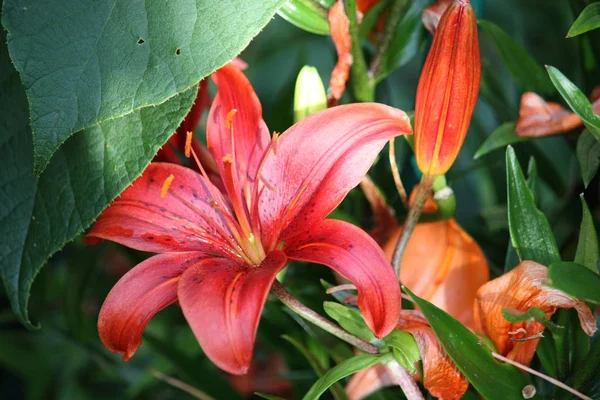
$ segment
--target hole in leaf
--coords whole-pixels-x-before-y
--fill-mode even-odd
[[[136,42],[140,45],[141,45],[145,43],[145,41],[141,38]]]
[[[179,55],[181,54],[181,50],[182,49],[178,48],[176,50],[176,55],[180,56]]]

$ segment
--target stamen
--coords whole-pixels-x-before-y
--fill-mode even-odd
[[[259,180],[263,183],[266,188],[272,192],[275,192],[275,187],[270,184],[262,175],[258,175]]]
[[[174,175],[172,174],[165,179],[161,191],[161,199],[164,199],[169,189],[171,184],[174,179]]]
[[[278,134],[275,130],[273,133],[272,140],[273,152],[275,156],[278,156],[277,146],[279,137],[279,132]]]
[[[401,179],[398,167],[396,160],[395,149],[395,140],[393,137],[389,142],[389,161],[391,168],[395,184],[401,200],[405,208],[409,210],[409,206],[407,198],[407,194]]]
[[[226,116],[226,128],[230,130],[231,130],[231,124],[234,117],[237,112],[237,109],[231,109]]]
[[[187,130],[186,135],[185,152],[185,156],[186,158],[190,158],[191,155],[192,145],[193,132]]]

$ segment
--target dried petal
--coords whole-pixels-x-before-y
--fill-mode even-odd
[[[515,131],[521,136],[528,137],[540,137],[563,133],[582,126],[582,120],[574,113],[568,111],[558,103],[547,102],[535,93],[531,92],[527,92],[522,95],[518,119]]]
[[[349,74],[350,68],[352,64],[352,58],[351,53],[352,43],[349,31],[349,21],[345,12],[342,0],[337,0],[335,4],[330,8],[328,16],[331,32],[332,39],[335,45],[338,59],[331,76],[330,83],[330,93],[334,106],[344,93]]]

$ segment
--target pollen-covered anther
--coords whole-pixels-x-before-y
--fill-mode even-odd
[[[277,144],[278,144],[279,134],[278,132],[274,131],[272,137],[272,147],[273,153],[276,157],[278,155]]]
[[[231,129],[231,124],[236,113],[237,113],[237,109],[232,109],[227,113],[226,118],[226,127],[227,129]]]
[[[233,156],[232,154],[228,154],[224,156],[222,160],[223,160],[224,164],[225,163],[233,164]]]
[[[193,132],[187,130],[186,135],[185,152],[185,156],[186,158],[190,158],[192,150],[192,144]]]
[[[161,199],[164,199],[174,179],[174,175],[172,174],[165,179],[161,191]]]

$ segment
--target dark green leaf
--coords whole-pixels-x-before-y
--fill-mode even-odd
[[[236,56],[269,21],[284,0],[202,0],[133,2],[124,0],[52,0],[23,3],[19,0],[5,0],[1,20],[8,33],[8,44],[11,57],[24,82],[29,102],[35,150],[34,157],[36,175],[41,173],[58,147],[73,133],[105,121],[124,116],[144,107],[158,105],[195,85],[198,81]]]
[[[532,91],[542,94],[547,94],[552,92],[552,86],[540,64],[534,59],[529,54],[525,49],[498,26],[489,21],[483,20],[478,21],[479,26],[485,30],[496,46],[505,64],[521,91]]]
[[[404,13],[397,26],[384,59],[382,71],[376,80],[380,81],[396,69],[408,63],[418,53],[421,36],[423,31],[421,19],[421,15],[424,8],[427,5],[425,0],[415,0],[407,3],[408,7]]]
[[[368,341],[373,341],[375,337],[364,321],[362,316],[359,311],[355,310],[334,302],[324,302],[323,304],[325,312],[332,318],[338,322],[343,328],[354,335],[362,338]]]
[[[160,106],[143,108],[119,119],[107,121],[79,133],[67,142],[55,155],[42,176],[35,178],[33,174],[32,142],[25,94],[14,69],[10,63],[3,37],[0,47],[0,96],[11,101],[0,101],[0,113],[3,117],[0,126],[0,187],[0,271],[8,297],[20,321],[31,327],[27,311],[30,287],[39,270],[49,257],[86,228],[111,201],[140,174],[160,147],[174,131],[192,105],[196,92],[194,88],[174,97]]]
[[[600,303],[600,275],[584,266],[573,262],[557,262],[550,265],[548,276],[551,282],[551,286],[561,290],[574,297],[596,303]]]
[[[405,288],[423,313],[445,350],[460,370],[480,393],[485,398],[491,400],[497,399],[499,400],[522,399],[521,391],[526,386],[531,383],[527,375],[522,373],[511,365],[498,363],[493,357],[489,349],[467,328],[447,313],[425,300],[420,298]]]
[[[585,200],[582,194],[580,196],[582,207],[582,219],[580,227],[578,244],[574,262],[585,266],[592,271],[596,272],[599,258],[599,247],[598,238],[594,224],[593,218]]]
[[[600,166],[600,142],[586,129],[581,134],[577,141],[576,152],[577,158],[579,163],[584,184],[587,187],[596,174],[599,166]]]
[[[330,29],[326,9],[320,6],[311,0],[288,0],[278,11],[279,15],[286,20],[299,28],[312,33],[322,35],[330,35]]]
[[[412,375],[416,372],[415,364],[422,358],[415,340],[412,335],[407,332],[398,330],[393,330],[389,335],[384,338],[384,341],[386,345],[391,347],[393,355],[397,362],[405,369],[409,370]]]
[[[474,158],[475,160],[497,149],[504,148],[508,145],[530,140],[530,138],[519,136],[515,131],[515,123],[513,122],[503,124],[494,131],[484,142],[475,153]]]
[[[509,146],[506,153],[507,176],[508,212],[509,229],[512,243],[521,260],[532,260],[544,265],[549,265],[553,262],[560,260],[560,255],[550,226],[545,216],[536,208],[534,196],[525,179],[514,150]]]
[[[592,3],[585,8],[580,14],[569,30],[567,34],[567,38],[573,37],[598,28],[600,27],[600,3]]]
[[[303,398],[303,400],[317,400],[331,385],[348,376],[362,370],[381,362],[385,362],[390,360],[390,355],[378,356],[367,354],[363,354],[349,359],[339,364],[330,370],[313,385]]]
[[[552,82],[556,88],[572,110],[582,119],[585,125],[598,141],[600,141],[600,116],[594,113],[592,106],[586,96],[580,91],[578,87],[571,82],[564,74],[554,67],[550,66],[545,66]]]
[[[255,392],[255,396],[256,395],[259,397],[269,400],[286,400],[286,399],[281,397],[267,394],[263,393]]]

